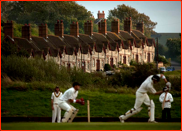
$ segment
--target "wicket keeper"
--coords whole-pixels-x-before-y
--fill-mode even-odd
[[[141,105],[144,103],[144,104],[148,106],[148,112],[149,118],[148,122],[152,122],[156,123],[155,118],[155,105],[152,99],[151,101],[147,93],[148,92],[149,92],[153,94],[160,94],[164,91],[158,91],[157,93],[153,86],[153,84],[155,84],[160,81],[160,77],[161,78],[167,83],[167,81],[166,77],[162,74],[157,74],[155,75],[150,75],[141,85],[136,92],[136,96],[134,108],[133,108],[125,113],[124,115],[119,116],[120,121],[121,121],[123,124],[125,120],[134,115],[140,112],[142,109]]]
[[[72,122],[79,110],[80,109],[77,109],[70,104],[72,103],[77,103],[82,105],[86,104],[85,103],[83,98],[79,99],[76,99],[76,98],[78,94],[78,90],[79,90],[81,85],[79,83],[75,82],[73,83],[73,87],[70,88],[64,92],[64,93],[59,100],[59,107],[62,109],[66,111],[62,120],[62,122]]]

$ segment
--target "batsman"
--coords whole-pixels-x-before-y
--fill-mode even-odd
[[[79,83],[75,82],[74,81],[73,85],[74,86],[65,91],[63,95],[61,97],[58,104],[60,108],[66,111],[62,120],[63,123],[68,122],[72,122],[79,110],[80,109],[77,109],[70,104],[73,103],[77,103],[82,105],[86,104],[85,103],[83,98],[79,99],[76,99],[76,98],[78,94],[78,90],[79,90],[81,85]]]
[[[141,105],[144,103],[147,107],[148,105],[148,112],[149,118],[148,122],[151,122],[156,123],[155,118],[155,105],[152,99],[151,101],[147,93],[149,92],[153,94],[160,94],[164,91],[158,91],[157,93],[153,86],[155,84],[161,80],[159,79],[162,79],[167,83],[166,77],[162,74],[157,74],[155,75],[150,75],[141,85],[136,92],[136,97],[135,101],[134,108],[133,108],[125,113],[124,115],[119,116],[120,121],[121,121],[123,124],[125,120],[134,115],[140,112],[142,109]]]

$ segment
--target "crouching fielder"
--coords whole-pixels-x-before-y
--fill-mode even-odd
[[[153,86],[153,84],[154,84],[160,81],[160,77],[161,78],[167,83],[167,81],[164,75],[162,74],[158,74],[156,75],[152,75],[150,76],[144,81],[136,92],[136,96],[134,108],[133,108],[125,113],[124,115],[119,116],[120,121],[123,123],[124,121],[125,120],[134,115],[140,112],[142,109],[141,105],[144,103],[144,104],[148,106],[148,112],[149,118],[148,122],[155,122],[155,105],[153,101],[154,100],[150,100],[148,95],[147,92],[151,92],[153,94],[161,94],[162,92],[163,91],[156,92],[156,91]]]
[[[86,104],[85,103],[83,98],[79,99],[76,100],[77,94],[78,96],[78,91],[80,88],[80,84],[76,82],[74,82],[73,85],[74,86],[64,92],[64,94],[62,95],[58,104],[60,108],[66,111],[62,120],[62,122],[72,122],[79,110],[72,106],[71,103],[78,103],[82,105]]]

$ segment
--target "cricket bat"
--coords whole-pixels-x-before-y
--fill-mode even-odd
[[[162,105],[162,110],[164,110],[165,101],[166,101],[167,92],[166,91],[165,95]]]

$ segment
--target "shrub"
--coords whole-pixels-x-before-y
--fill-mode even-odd
[[[105,64],[104,67],[104,71],[108,71],[111,70],[111,66],[109,64]]]

